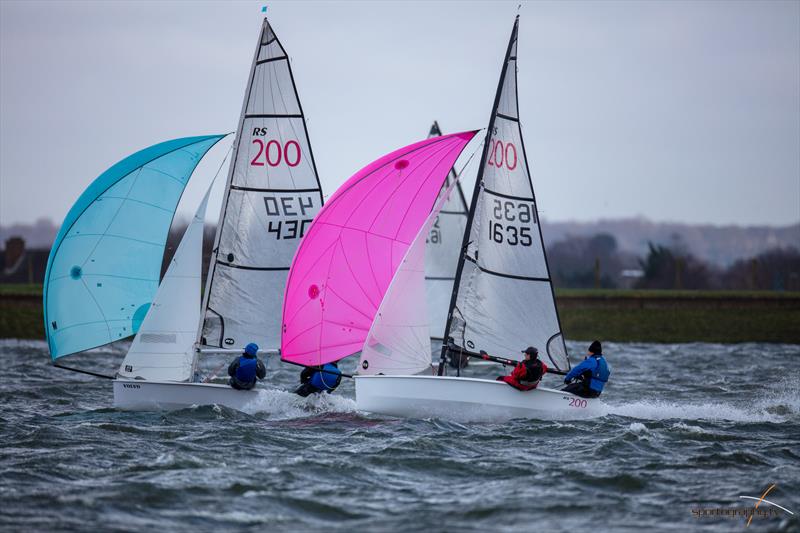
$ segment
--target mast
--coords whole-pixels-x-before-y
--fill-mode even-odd
[[[224,197],[220,209],[212,250],[210,256],[205,288],[201,306],[200,321],[197,332],[196,345],[201,345],[204,321],[209,301],[211,284],[216,268],[219,243],[222,231],[222,225],[229,201],[235,164],[238,158],[239,147],[241,142],[244,119],[248,104],[255,74],[255,66],[260,52],[268,22],[264,16],[258,43],[255,49],[251,65],[250,73],[234,140],[231,161],[224,191]]]
[[[516,69],[516,58],[519,17],[516,17],[498,86],[459,258],[447,319],[439,372],[443,373],[450,339],[465,352],[476,352],[481,349],[496,355],[514,354],[520,360],[520,350],[528,345],[539,346],[549,359],[548,364],[561,371],[570,368],[561,328],[532,182],[520,126]]]
[[[493,133],[497,113],[507,70],[507,66],[511,53],[513,45],[517,38],[519,19],[517,14],[513,27],[506,52],[487,131],[480,163],[471,201],[459,259],[454,282],[450,305],[448,310],[446,326],[443,336],[443,342],[438,372],[439,376],[443,375],[446,361],[453,311],[456,305],[459,290],[459,286],[467,253],[471,231],[484,174],[487,157],[491,145],[490,141]]]
[[[298,244],[324,202],[304,114],[297,91],[288,55],[268,21],[264,18],[252,65],[241,113],[207,279],[197,343],[228,349],[241,348],[249,342],[255,342],[265,349],[277,348],[280,341],[280,308],[290,264]]]

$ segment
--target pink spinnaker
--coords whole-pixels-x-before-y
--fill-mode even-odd
[[[470,131],[424,140],[383,156],[358,172],[337,190],[315,218],[297,250],[290,269],[284,298],[281,352],[283,360],[304,365],[320,365],[351,355],[361,350],[376,313],[393,277],[413,240],[431,212],[448,174],[464,148],[478,132]]]

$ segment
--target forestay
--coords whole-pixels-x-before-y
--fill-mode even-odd
[[[127,378],[166,381],[188,381],[192,377],[195,358],[195,353],[193,345],[200,316],[200,300],[203,232],[206,209],[210,192],[209,188],[185,232],[156,293],[151,306],[118,371],[118,376]]]
[[[461,258],[446,336],[452,337],[454,344],[470,351],[484,350],[491,354],[521,359],[521,350],[530,345],[538,346],[546,363],[564,371],[569,367],[549,273],[533,189],[519,122],[517,94],[517,18],[511,35],[499,84],[472,202],[468,230],[464,242],[466,249]]]
[[[426,281],[425,270],[428,263],[427,255],[433,246],[429,236],[444,207],[450,202],[458,183],[457,179],[452,179],[447,188],[443,190],[436,205],[409,248],[389,286],[380,305],[361,351],[358,373],[364,375],[412,375],[431,370],[431,344],[428,332],[429,327],[427,310],[423,303],[426,299]]]
[[[454,168],[449,173],[442,192],[446,191],[455,182],[455,189],[446,198],[445,203],[433,224],[428,236],[425,258],[426,288],[430,328],[429,336],[433,338],[441,338],[446,325],[448,306],[450,302],[458,259],[467,219],[467,205]],[[438,122],[434,122],[430,130],[429,137],[442,135]]]
[[[322,205],[322,195],[302,109],[295,86],[287,54],[268,21],[264,19],[252,66],[239,125],[212,257],[200,340],[202,344],[226,348],[241,348],[249,342],[255,342],[262,348],[273,349],[278,347],[280,332],[280,305],[290,264],[298,244]]]
[[[119,162],[100,175],[83,193],[68,213],[56,237],[49,256],[43,290],[44,323],[52,359],[106,344],[135,334],[146,314],[158,286],[166,238],[178,203],[190,176],[201,158],[223,135],[180,138],[155,145],[134,154]]]
[[[448,173],[465,146],[474,136],[476,132],[465,132],[421,141],[386,155],[361,170],[340,187],[315,219],[298,250],[289,275],[284,302],[281,353],[284,360],[305,365],[316,365],[338,360],[360,350],[388,286],[408,248],[429,215]]]

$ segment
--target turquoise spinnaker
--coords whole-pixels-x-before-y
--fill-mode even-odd
[[[157,290],[167,235],[185,186],[200,160],[224,135],[214,135],[175,139],[151,146],[120,161],[100,175],[84,192],[69,211],[56,237],[49,256],[43,287],[45,329],[52,359],[104,345],[135,334]]]

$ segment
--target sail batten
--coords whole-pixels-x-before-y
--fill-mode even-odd
[[[279,308],[290,263],[297,246],[323,202],[320,185],[303,112],[286,51],[268,21],[264,19],[254,55],[237,131],[237,138],[225,190],[208,278],[198,339],[202,344],[226,348],[240,348],[252,341],[265,349],[278,348],[280,333],[280,315],[267,310]]]
[[[457,346],[473,352],[483,350],[500,356],[521,359],[521,350],[530,345],[538,346],[547,364],[561,370],[570,368],[560,324],[540,224],[537,206],[519,120],[517,84],[517,41],[519,17],[514,24],[502,68],[463,240],[444,336]],[[444,343],[442,362],[448,348]]]

